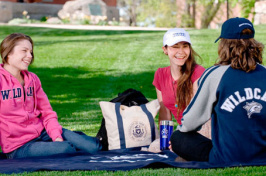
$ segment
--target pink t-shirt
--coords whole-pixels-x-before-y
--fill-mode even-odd
[[[177,108],[175,107],[175,103],[176,101],[175,96],[177,88],[177,80],[174,80],[171,75],[170,66],[167,67],[161,68],[160,68],[155,72],[154,81],[153,79],[153,84],[157,89],[161,91],[162,95],[163,102],[166,108],[168,108],[174,116],[178,123],[181,124],[181,120],[183,112],[183,111],[179,113],[178,117],[177,114]],[[197,64],[191,78],[192,83],[193,83],[202,75],[205,70],[205,68]]]

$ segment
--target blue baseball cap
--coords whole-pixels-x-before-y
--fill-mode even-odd
[[[221,31],[221,35],[216,39],[215,44],[220,38],[231,39],[245,39],[254,38],[255,32],[253,25],[248,19],[244,18],[235,17],[237,18],[233,18],[229,19],[223,23]],[[249,35],[241,35],[241,33],[243,30],[244,29],[249,29],[253,31],[253,33]]]

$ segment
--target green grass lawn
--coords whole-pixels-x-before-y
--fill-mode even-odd
[[[168,57],[164,55],[161,48],[164,32],[146,31],[103,31],[81,30],[71,30],[27,27],[4,26],[0,26],[0,40],[2,41],[4,37],[13,32],[20,32],[31,36],[35,43],[34,49],[35,57],[34,63],[30,66],[29,70],[37,74],[41,80],[43,88],[48,96],[54,110],[58,113],[59,121],[65,128],[82,131],[91,136],[95,136],[100,126],[102,116],[99,101],[108,101],[116,97],[118,93],[130,88],[138,89],[150,100],[156,99],[155,87],[152,84],[154,73],[157,68],[169,65]],[[214,175],[266,175],[266,167],[244,167],[242,168],[211,169],[203,170],[171,168],[159,169],[143,169],[124,172],[88,171],[64,172],[43,172],[25,173],[21,175],[107,175]],[[217,58],[217,50],[218,44],[213,43],[219,35],[220,30],[203,29],[205,30],[188,30],[191,36],[193,47],[203,59],[198,62],[206,68],[212,66],[215,62]],[[256,26],[256,39],[266,45],[266,25]],[[266,57],[264,52],[264,63]]]

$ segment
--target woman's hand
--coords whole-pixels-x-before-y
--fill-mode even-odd
[[[62,138],[56,138],[55,141],[60,142],[64,141],[63,140]]]
[[[169,149],[172,153],[173,152],[171,144],[171,141],[169,141]]]

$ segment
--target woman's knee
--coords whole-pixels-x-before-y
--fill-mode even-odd
[[[174,134],[172,134],[170,139],[172,147],[173,146],[178,146],[183,142],[179,139],[182,139],[184,134],[185,133],[183,133],[178,130],[177,130],[172,133]]]
[[[91,153],[91,154],[95,153],[100,150],[102,149],[101,144],[99,140],[95,137],[88,136],[85,134],[81,132],[75,132],[65,129],[63,129],[63,133],[62,135],[65,141],[67,141],[74,145],[76,149],[84,152]]]
[[[65,141],[61,142],[57,142],[60,144],[57,145],[57,149],[58,153],[75,153],[76,151],[76,147],[75,149],[74,145],[69,142]]]

